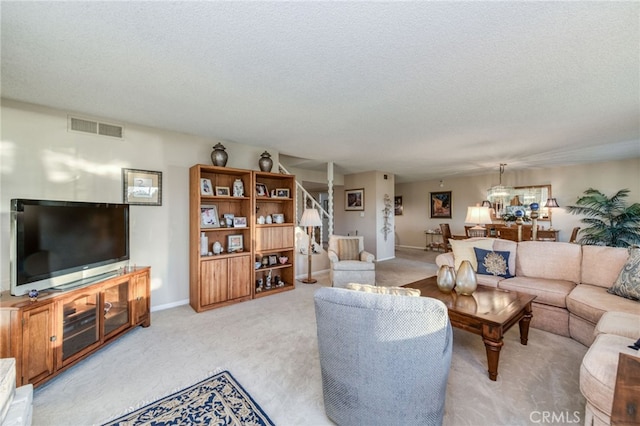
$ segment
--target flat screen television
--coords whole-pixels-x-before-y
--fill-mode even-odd
[[[41,290],[51,288],[61,289],[90,283],[117,273],[118,269],[127,264],[130,256],[129,237],[129,205],[125,204],[19,199],[11,199],[11,245],[10,250],[11,294],[16,296],[27,294],[31,289]]]

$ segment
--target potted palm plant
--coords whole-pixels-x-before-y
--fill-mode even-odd
[[[627,206],[625,199],[629,194],[629,189],[622,189],[612,196],[608,197],[598,190],[590,188],[584,191],[584,196],[578,198],[575,206],[569,206],[565,209],[570,213],[587,216],[580,221],[587,225],[581,232],[580,244],[590,245],[602,245],[616,247],[628,247],[640,244],[640,202]]]

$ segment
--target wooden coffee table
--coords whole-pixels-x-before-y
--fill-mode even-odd
[[[442,301],[447,306],[451,324],[455,327],[482,336],[486,350],[489,378],[495,382],[497,376],[500,351],[503,345],[503,339],[504,333],[517,323],[519,324],[521,345],[527,345],[529,326],[532,316],[532,310],[531,303],[536,296],[479,285],[477,289],[472,296],[459,295],[454,291],[450,293],[443,293],[437,288],[436,277],[429,277],[403,286],[421,290],[421,296],[434,298]]]

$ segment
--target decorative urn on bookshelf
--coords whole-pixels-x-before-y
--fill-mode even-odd
[[[226,165],[228,159],[228,155],[225,150],[226,148],[221,143],[217,143],[213,148],[211,155],[211,160],[213,165],[222,167],[226,166]]]
[[[259,166],[261,171],[266,172],[270,172],[272,168],[273,164],[273,160],[270,157],[272,156],[266,151],[265,152],[261,154],[261,158],[259,160]]]

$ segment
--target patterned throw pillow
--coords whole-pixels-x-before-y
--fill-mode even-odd
[[[477,272],[478,274],[491,275],[507,278],[511,278],[512,276],[509,271],[508,264],[510,252],[506,251],[492,251],[479,248],[474,248],[478,265]]]
[[[613,285],[608,289],[608,293],[616,295],[636,301],[640,300],[640,248],[630,249],[630,254],[618,277]]]
[[[421,291],[418,289],[399,287],[392,287],[376,286],[364,284],[352,283],[346,285],[347,289],[365,292],[369,293],[386,294],[417,297],[421,295]]]
[[[359,248],[359,239],[338,239],[338,256],[341,261],[346,260],[360,260],[359,255],[360,255]]]

